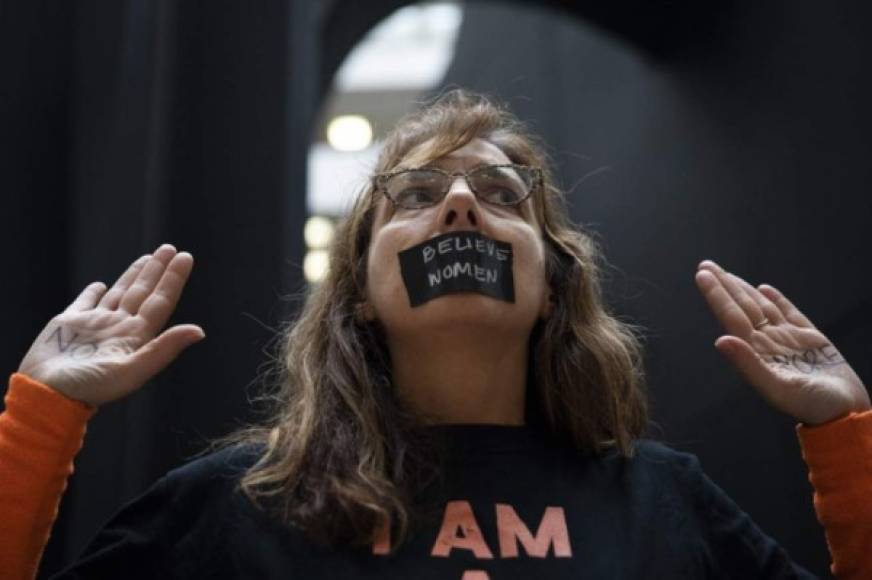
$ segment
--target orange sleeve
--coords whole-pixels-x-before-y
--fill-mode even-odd
[[[796,426],[803,457],[809,469],[808,478],[814,489],[813,502],[818,520],[824,527],[827,544],[832,560],[830,571],[839,579],[872,579],[872,410],[854,413],[818,426],[811,427],[800,424]]]
[[[87,421],[96,413],[97,408],[69,398],[52,388],[19,373],[13,373],[10,378],[8,391],[4,399],[6,409],[0,416],[0,527],[0,568],[3,572],[3,577],[16,580],[30,580],[34,577],[57,515],[61,497],[67,486],[67,479],[73,472],[73,460],[83,444]]]

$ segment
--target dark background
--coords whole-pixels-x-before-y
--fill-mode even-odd
[[[872,378],[870,255],[866,234],[872,211],[868,197],[872,88],[868,76],[870,6],[858,0],[830,3],[777,1],[765,3],[620,2],[468,3],[455,57],[444,82],[491,92],[503,98],[549,142],[576,221],[599,233],[609,262],[606,297],[617,313],[648,328],[648,364],[655,437],[699,456],[707,473],[803,566],[827,578],[829,558],[791,419],[769,408],[712,347],[722,332],[692,282],[698,261],[710,257],[754,284],[769,282],[790,297],[834,343],[868,385]],[[0,210],[4,267],[0,367],[13,372],[39,330],[90,281],[112,282],[131,260],[167,241],[195,255],[195,270],[171,323],[200,323],[209,336],[133,396],[101,409],[92,421],[42,563],[41,578],[69,563],[114,510],[203,447],[203,442],[251,418],[247,398],[276,325],[299,307],[307,151],[317,114],[336,67],[370,26],[406,2],[345,0],[268,2],[107,0],[76,2],[21,1],[0,5]]]

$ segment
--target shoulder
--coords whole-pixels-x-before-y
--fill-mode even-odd
[[[634,442],[638,461],[650,469],[662,471],[678,481],[683,483],[696,485],[703,474],[702,468],[699,458],[693,453],[676,449],[663,442],[650,439],[641,439]]]
[[[706,474],[698,457],[692,453],[675,449],[665,443],[651,440],[639,440],[636,447],[637,451],[638,468],[653,474],[662,484],[664,488],[670,488],[675,493],[685,498],[698,508],[702,506],[708,511],[714,510],[731,514],[740,513],[739,508],[721,487]]]
[[[235,495],[237,484],[248,469],[255,464],[261,455],[262,447],[257,445],[242,445],[236,444],[202,455],[168,472],[155,484],[155,488],[168,496],[169,501],[178,509],[187,511],[217,501],[223,501]]]
[[[201,455],[178,467],[169,471],[165,477],[174,480],[187,480],[191,481],[200,480],[226,479],[238,477],[258,460],[262,452],[262,446],[253,444],[247,445],[237,444]]]
[[[686,470],[691,469],[696,470],[700,469],[699,459],[692,453],[676,449],[663,442],[651,439],[639,439],[634,444],[634,448],[638,456],[640,461],[647,462],[654,464],[666,464],[674,468]]]
[[[198,458],[168,472],[144,492],[117,510],[85,548],[75,563],[60,576],[68,577],[114,577],[120,562],[138,571],[137,577],[168,578],[172,571],[204,566],[201,556],[208,556],[210,561],[218,561],[211,555],[220,554],[228,526],[245,508],[234,488],[239,476],[258,458],[258,449],[251,447],[234,446]]]
[[[652,439],[641,438],[633,441],[633,457],[626,457],[620,454],[616,447],[610,446],[598,454],[599,460],[606,462],[618,462],[630,465],[650,467],[663,466],[682,469],[699,469],[699,459],[692,453],[679,450],[664,442]]]
[[[705,477],[699,459],[695,454],[677,449],[662,441],[642,438],[633,442],[633,454],[631,458],[623,455],[615,448],[610,448],[599,455],[599,462],[621,473],[626,477],[639,483],[657,484],[657,487],[667,486],[684,493],[692,493],[698,490]]]

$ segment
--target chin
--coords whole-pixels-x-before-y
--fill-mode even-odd
[[[421,326],[438,327],[450,324],[452,328],[467,326],[478,328],[492,327],[502,329],[523,328],[528,326],[528,320],[532,315],[525,314],[522,307],[516,302],[512,303],[474,292],[457,292],[438,297],[420,306],[409,309],[407,322],[420,328]]]

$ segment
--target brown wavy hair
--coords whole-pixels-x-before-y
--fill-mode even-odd
[[[393,550],[408,538],[417,515],[425,513],[424,489],[439,478],[441,458],[420,417],[401,405],[392,388],[390,357],[381,324],[365,320],[360,310],[365,298],[367,255],[378,192],[370,180],[337,229],[329,253],[329,270],[324,280],[311,287],[300,314],[276,336],[280,351],[271,368],[265,394],[257,399],[267,405],[267,417],[256,425],[247,425],[213,443],[212,448],[237,443],[258,445],[257,461],[243,474],[238,486],[256,506],[267,509],[283,523],[303,530],[312,538],[332,543],[369,544],[387,521],[390,525]],[[538,322],[531,333],[526,420],[580,451],[598,453],[612,447],[629,459],[648,422],[641,328],[618,319],[608,312],[599,286],[601,252],[593,237],[569,220],[562,191],[556,185],[545,148],[505,106],[484,95],[457,89],[442,94],[402,119],[385,139],[373,174],[396,168],[412,151],[421,162],[436,159],[479,137],[496,145],[515,163],[542,167],[544,184],[533,196],[546,247],[546,278],[554,297],[551,316]]]

